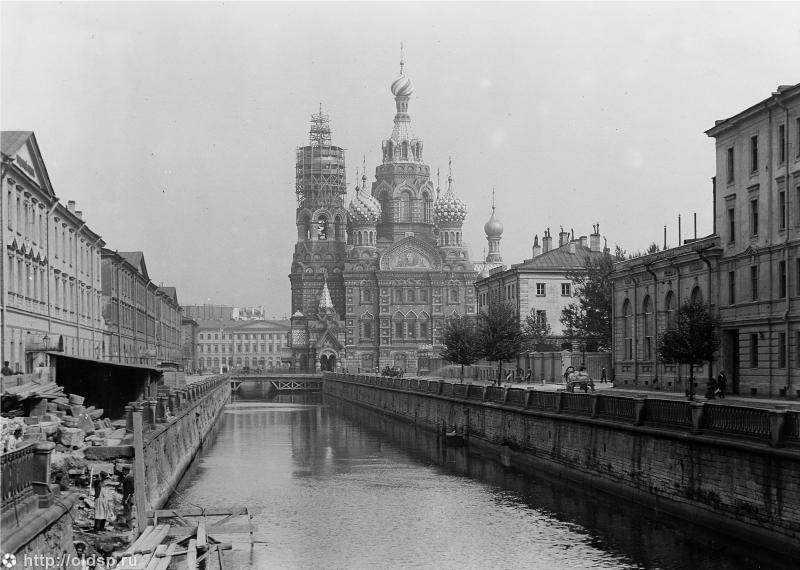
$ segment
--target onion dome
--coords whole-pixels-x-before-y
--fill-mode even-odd
[[[448,178],[448,188],[444,195],[438,198],[434,205],[434,220],[439,225],[445,224],[452,225],[461,225],[466,217],[467,211],[466,204],[455,195],[453,188],[453,179],[451,173]]]
[[[492,213],[490,219],[485,223],[484,228],[485,233],[487,237],[500,237],[502,234],[504,229],[503,224],[499,221],[495,215],[495,208],[493,205],[492,209]]]
[[[376,224],[381,216],[381,207],[379,201],[368,193],[356,187],[356,194],[349,204],[348,211],[351,220],[353,224]]]
[[[391,92],[396,97],[409,97],[413,92],[413,85],[410,79],[404,75],[402,73],[391,83]]]

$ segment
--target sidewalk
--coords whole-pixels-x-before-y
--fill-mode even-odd
[[[695,394],[695,401],[763,408],[785,407],[792,410],[800,410],[800,400],[780,398],[759,398],[730,394],[725,397],[707,400],[704,389]],[[649,398],[681,400],[688,400],[684,393],[678,392],[632,388],[619,388],[610,383],[602,384],[595,382],[595,392],[607,395],[618,395],[622,396],[643,395]],[[502,386],[507,387],[541,391],[566,391],[566,383],[533,383],[503,382]],[[458,383],[458,378],[425,377],[424,379]],[[465,384],[493,385],[491,382],[469,379],[464,379]]]

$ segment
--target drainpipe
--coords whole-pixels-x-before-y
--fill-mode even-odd
[[[702,249],[697,251],[700,258],[706,265],[708,269],[708,281],[709,285],[708,302],[708,308],[709,312],[713,317],[712,310],[713,305],[712,302],[712,266],[711,262],[704,254],[705,249]],[[713,383],[714,374],[713,373],[713,363],[709,360],[708,379],[709,386]],[[719,287],[715,288],[717,295],[719,294]],[[716,304],[719,305],[718,299]]]
[[[784,232],[784,241],[783,245],[784,265],[786,274],[784,284],[786,292],[785,301],[785,309],[782,315],[785,339],[784,346],[785,369],[786,381],[785,388],[787,397],[789,396],[792,386],[791,368],[789,360],[790,331],[789,318],[791,300],[790,285],[789,244],[789,222],[790,202],[788,161],[791,155],[791,138],[789,134],[789,109],[781,100],[779,93],[773,93],[773,98],[778,106],[784,111],[785,115],[784,131],[786,136],[785,147],[784,175],[785,209],[783,222]],[[771,183],[775,177],[770,176]]]
[[[654,356],[655,374],[657,378],[659,374],[659,362],[657,345],[658,333],[658,301],[659,297],[658,290],[658,279],[654,271],[650,270],[651,264],[645,263],[644,266],[646,271],[653,277],[654,283],[654,292],[653,296],[654,302],[654,338],[655,346],[651,346]],[[645,329],[645,335],[648,333]]]
[[[97,303],[95,281],[96,276],[95,273],[96,261],[94,258],[94,252],[102,238],[98,238],[94,243],[90,251],[91,255],[90,263],[91,263],[90,281],[91,303],[92,336],[92,343],[96,358],[97,358],[95,342],[95,332],[97,327],[97,323],[96,319],[97,315],[96,307]]]
[[[676,310],[681,307],[681,280],[680,267],[675,263],[674,259],[669,259],[670,266],[676,271],[676,285],[674,289],[677,293],[676,294]],[[677,379],[679,383],[681,379],[681,368],[679,363],[677,366]]]
[[[4,204],[4,181],[11,166],[16,158],[2,153],[0,165],[0,363],[5,362],[6,318],[6,304],[7,300],[5,280],[4,276],[5,270],[5,261],[7,245],[4,238],[6,233],[5,213]]]
[[[79,237],[80,231],[86,226],[86,222],[83,222],[75,232],[75,238],[73,263],[74,271],[76,296],[75,294],[76,324],[76,343],[78,352],[78,356],[80,356],[80,313],[77,300],[79,292],[78,287],[79,282],[78,277],[78,259]]]

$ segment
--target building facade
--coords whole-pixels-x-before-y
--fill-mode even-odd
[[[722,252],[719,263],[717,304],[722,325],[720,364],[726,371],[736,390],[742,393],[773,396],[800,395],[800,83],[792,86],[781,86],[768,98],[729,118],[718,122],[705,133],[716,140],[716,173],[713,198],[715,231],[719,236]]]
[[[101,254],[102,264],[102,314],[106,324],[105,344],[101,355],[110,361],[127,364],[156,365],[180,363],[182,355],[181,324],[182,313],[174,287],[158,287],[150,278],[142,252],[119,252],[103,249]]]
[[[12,369],[25,373],[49,364],[48,352],[93,359],[97,358],[102,349],[104,326],[101,309],[101,289],[100,252],[104,244],[102,238],[90,229],[72,200],[63,205],[56,196],[34,133],[27,131],[5,131],[1,133],[2,161],[2,175],[0,179],[0,300],[0,360],[9,362]]]
[[[198,320],[195,327],[196,337],[194,343],[196,352],[195,371],[206,373],[234,370],[269,370],[288,366],[288,354],[290,323],[286,321],[258,320],[229,320]]]
[[[479,312],[494,302],[509,302],[516,307],[521,322],[524,323],[529,315],[533,315],[540,323],[547,323],[550,327],[552,342],[556,344],[572,343],[573,339],[565,338],[565,330],[560,320],[563,309],[574,302],[574,283],[567,275],[584,270],[589,259],[596,260],[608,254],[608,250],[600,242],[599,226],[595,226],[591,235],[572,238],[570,232],[561,230],[558,245],[554,248],[549,229],[545,231],[541,247],[536,235],[531,258],[507,268],[503,265],[482,272],[475,286]],[[485,228],[488,237],[497,230],[489,225],[495,218],[493,214]]]
[[[615,263],[612,275],[612,325],[613,333],[612,362],[615,386],[638,386],[685,393],[689,387],[689,366],[660,362],[657,348],[658,338],[674,324],[676,310],[688,300],[706,302],[713,314],[718,306],[718,277],[722,250],[718,236],[713,235],[695,240],[688,240],[681,246]],[[720,369],[718,363],[713,361],[694,367],[695,391],[702,390],[708,377],[714,378]]]
[[[196,346],[198,324],[196,320],[182,316],[182,331],[181,335],[182,341],[182,366],[184,371],[191,374],[197,372],[197,350]]]
[[[413,87],[401,64],[400,76],[390,85],[396,107],[393,132],[381,145],[382,163],[375,169],[375,180],[368,185],[365,166],[360,186],[357,181],[354,197],[345,209],[344,200],[346,193],[344,151],[331,143],[329,122],[322,113],[313,116],[310,145],[297,150],[297,242],[290,275],[293,305],[291,344],[294,367],[301,370],[335,369],[368,370],[390,366],[414,372],[426,368],[427,359],[440,347],[440,332],[447,317],[475,313],[474,281],[477,274],[462,242],[462,228],[467,208],[457,196],[451,170],[444,194],[430,180],[430,167],[423,161],[423,141],[414,134],[408,109]]]

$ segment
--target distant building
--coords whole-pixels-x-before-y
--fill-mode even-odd
[[[142,251],[120,252],[102,249],[102,272],[103,300],[102,313],[107,326],[105,357],[114,362],[151,365],[172,364],[180,363],[182,357],[181,324],[182,313],[174,287],[158,287],[150,278]]]
[[[260,369],[265,370],[288,366],[288,352],[290,323],[286,321],[262,320],[237,321],[230,319],[222,320],[197,321],[195,347],[195,370],[199,372],[218,372],[222,370]]]
[[[713,201],[715,228],[722,251],[712,304],[718,308],[722,324],[722,342],[720,366],[726,370],[735,392],[769,396],[800,395],[800,83],[790,86],[781,86],[769,97],[731,117],[717,122],[706,134],[716,140],[716,171]]]
[[[599,226],[595,226],[592,235],[572,238],[570,232],[560,231],[558,246],[554,247],[549,229],[544,233],[543,245],[539,247],[538,234],[535,239],[531,258],[507,268],[501,265],[488,271],[484,269],[475,284],[479,312],[493,302],[510,302],[516,307],[521,322],[524,323],[529,315],[550,326],[553,343],[559,344],[566,343],[572,344],[576,339],[567,338],[560,320],[563,309],[576,301],[574,297],[574,284],[569,277],[571,273],[583,271],[588,259],[598,259],[608,254],[608,250],[600,244]]]
[[[3,131],[0,135],[0,146],[2,150],[2,174],[0,178],[0,235],[2,247],[0,258],[0,361],[9,361],[12,369],[24,373],[50,364],[49,353],[99,360],[102,356],[104,327],[101,311],[101,286],[100,253],[105,241],[91,230],[73,201],[63,205],[56,196],[34,133],[29,131]]]
[[[197,369],[197,358],[196,350],[197,332],[198,324],[196,320],[184,316],[181,321],[182,357],[181,361],[183,369],[186,373],[194,373]]]
[[[233,318],[234,307],[227,305],[216,305],[212,304],[198,305],[190,305],[183,305],[183,313],[185,317],[197,320],[213,320],[217,319],[230,320]]]

